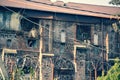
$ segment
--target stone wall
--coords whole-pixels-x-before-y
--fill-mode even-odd
[[[54,26],[53,31],[54,31],[53,38],[53,50],[55,55],[64,55],[64,57],[68,58],[66,59],[71,59],[72,61],[73,57],[73,53],[74,39],[75,34],[74,33],[76,27],[74,23],[72,22],[57,21],[54,21],[54,23],[53,28]],[[64,30],[66,34],[66,42],[63,44],[62,45],[61,38],[61,31]]]

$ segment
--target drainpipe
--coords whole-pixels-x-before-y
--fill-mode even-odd
[[[102,42],[102,71],[104,71],[104,50],[103,52],[104,46],[104,36],[103,27],[104,29],[103,23],[103,19],[101,19],[101,28],[102,36],[101,34]]]
[[[42,35],[43,29],[44,28],[40,27],[40,32],[41,38],[40,36],[40,40],[39,44],[40,42],[39,47],[39,53],[40,51],[39,56],[39,63],[40,65],[39,64],[40,73],[39,78],[40,76],[39,80],[42,80],[42,44],[43,46],[42,42],[43,44],[42,39]]]

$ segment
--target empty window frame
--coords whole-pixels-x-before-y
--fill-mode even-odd
[[[37,40],[35,39],[27,39],[27,43],[28,47],[36,48],[37,46]]]
[[[76,39],[82,41],[86,40],[90,40],[91,38],[91,26],[89,25],[77,25],[76,32]]]
[[[11,39],[7,39],[6,44],[7,48],[10,48],[12,45],[12,40]]]
[[[33,27],[37,29],[38,29],[39,26],[35,24],[36,23],[38,23],[40,21],[36,18],[26,18],[30,20],[30,21],[27,20],[23,18],[22,20],[21,18],[21,29],[24,31],[30,31]],[[33,22],[34,22],[34,23],[33,23]]]

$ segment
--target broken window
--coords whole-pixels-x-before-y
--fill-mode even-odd
[[[90,25],[77,25],[76,34],[76,39],[79,40],[83,41],[86,40],[90,40],[91,36],[91,29]]]
[[[81,48],[77,47],[76,52],[77,57],[76,55],[77,60],[85,60],[85,59],[87,52],[87,48]]]
[[[29,21],[23,18],[21,20],[21,29],[24,31],[31,31],[33,27],[36,29],[38,29],[39,25],[38,27],[37,23],[39,23],[39,20],[36,18],[26,18],[30,20]],[[35,24],[35,23],[36,23],[36,24]]]
[[[20,14],[8,12],[9,11],[4,11],[6,12],[0,12],[0,29],[9,30],[20,30],[20,18],[21,18]]]
[[[31,47],[36,48],[37,46],[37,40],[33,39],[28,39],[27,42],[28,47]]]
[[[7,44],[7,48],[10,48],[12,44],[12,40],[10,39],[8,39],[6,43]]]

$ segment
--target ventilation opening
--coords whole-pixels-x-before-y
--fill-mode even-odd
[[[28,46],[28,47],[32,47],[35,48],[37,46],[36,41],[37,40],[30,39],[29,38],[27,42]]]

